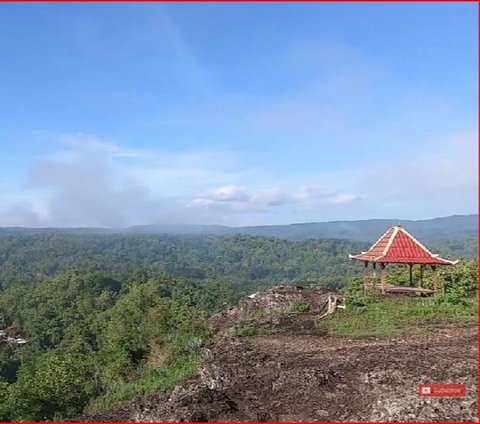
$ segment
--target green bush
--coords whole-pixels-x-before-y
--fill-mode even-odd
[[[7,421],[11,421],[11,414],[12,414],[10,398],[12,385],[11,385],[4,381],[0,380],[0,421],[4,422]]]
[[[255,327],[247,325],[243,326],[234,328],[234,335],[237,337],[243,337],[257,335],[258,331]]]
[[[370,303],[375,300],[375,296],[364,294],[363,281],[359,278],[351,278],[344,287],[341,291],[344,297],[344,303],[347,309],[358,309],[360,310],[366,307],[366,305]]]
[[[310,312],[312,306],[308,303],[303,301],[297,301],[293,303],[292,303],[290,307],[290,313],[306,313]]]
[[[168,364],[160,368],[156,369],[150,368],[145,370],[141,377],[133,381],[118,385],[106,393],[99,397],[92,400],[86,409],[88,411],[97,411],[106,409],[131,399],[138,395],[146,395],[171,389],[183,381],[197,372],[204,358],[200,353],[195,355],[181,355]]]
[[[183,353],[188,355],[189,354],[197,354],[201,352],[205,346],[206,342],[205,341],[202,337],[194,336],[190,338],[189,338],[187,342],[185,344],[182,350]]]
[[[42,355],[34,367],[23,367],[20,372],[18,380],[13,389],[13,414],[12,419],[22,421],[56,420],[80,413],[91,398],[98,394],[98,387],[96,383],[95,370],[91,358],[79,354],[65,353],[52,351]]]
[[[443,268],[440,273],[442,282],[440,289],[443,295],[451,295],[451,299],[472,296],[476,294],[478,289],[478,261],[465,261],[456,265]]]

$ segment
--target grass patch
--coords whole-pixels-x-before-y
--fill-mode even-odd
[[[298,313],[298,314],[302,313],[306,313],[310,312],[311,308],[310,304],[303,301],[297,301],[291,304],[289,312],[292,313]]]
[[[249,317],[250,320],[262,320],[268,317],[269,315],[269,313],[266,308],[260,308],[254,311],[253,311]]]
[[[439,298],[422,299],[402,296],[369,297],[361,307],[354,304],[347,304],[346,310],[339,310],[334,314],[317,322],[318,327],[326,330],[333,335],[354,337],[371,336],[384,336],[405,333],[420,333],[430,331],[432,323],[465,322],[476,322],[478,306],[476,298],[463,299],[455,304],[444,302]]]
[[[252,326],[248,325],[243,325],[245,326],[235,327],[233,333],[234,336],[239,337],[253,336],[257,334],[258,334],[258,329]]]
[[[159,369],[151,369],[146,371],[142,377],[134,381],[126,383],[112,389],[104,395],[93,400],[86,409],[86,411],[101,411],[122,403],[131,399],[138,395],[145,395],[168,390],[183,382],[187,378],[195,374],[199,368],[204,359],[204,355],[200,354],[181,356],[175,359],[166,366]]]

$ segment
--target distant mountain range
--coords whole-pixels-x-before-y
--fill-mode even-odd
[[[94,228],[42,228],[8,227],[0,228],[0,236],[41,234],[50,233],[73,234],[184,234],[221,235],[227,236],[239,234],[274,237],[295,241],[300,241],[308,239],[343,239],[364,242],[372,242],[378,239],[392,224],[400,224],[419,239],[427,242],[471,238],[477,237],[478,231],[478,215],[459,215],[423,220],[375,219],[351,221],[339,221],[260,226],[234,227],[215,225],[147,225],[135,226],[122,229]]]

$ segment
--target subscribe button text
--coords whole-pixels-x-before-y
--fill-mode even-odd
[[[418,388],[418,392],[419,396],[424,397],[466,397],[466,386],[463,384],[420,384]]]

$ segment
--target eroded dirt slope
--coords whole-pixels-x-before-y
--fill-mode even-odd
[[[476,325],[441,329],[428,337],[413,336],[383,339],[353,340],[312,335],[293,335],[257,336],[239,339],[225,338],[214,347],[205,366],[200,374],[172,392],[146,397],[115,411],[90,417],[101,420],[166,421],[259,421],[343,421],[347,420],[474,421],[477,416],[476,387]],[[417,392],[418,383],[463,382],[467,385],[467,398],[419,398]]]
[[[386,340],[350,341],[310,335],[283,335],[256,337],[238,340],[225,340],[214,348],[211,359],[200,376],[168,395],[150,397],[137,404],[132,418],[138,420],[198,420],[202,421],[227,420],[309,421],[328,420],[473,420],[476,416],[476,327],[444,329],[430,338],[395,338]],[[417,385],[426,382],[451,382],[468,384],[468,394],[466,399],[452,398],[448,399],[418,398]]]
[[[246,300],[237,307],[214,318],[212,322],[223,336],[207,353],[208,357],[200,373],[171,392],[139,398],[134,402],[104,413],[87,415],[84,419],[94,421],[392,421],[477,421],[477,326],[473,324],[460,324],[453,326],[438,325],[427,335],[351,339],[331,336],[316,329],[309,314],[295,315],[287,313],[290,295],[295,301],[308,300],[317,312],[325,309],[329,294],[321,291],[304,291],[296,289],[267,292],[267,297],[256,297]],[[419,398],[417,386],[421,383],[463,383],[467,385],[467,396],[463,398]],[[257,322],[275,325],[280,331],[274,334],[238,338],[230,335],[228,328],[239,322],[244,324],[253,316],[257,316]],[[263,318],[257,312],[267,305],[271,314]]]

